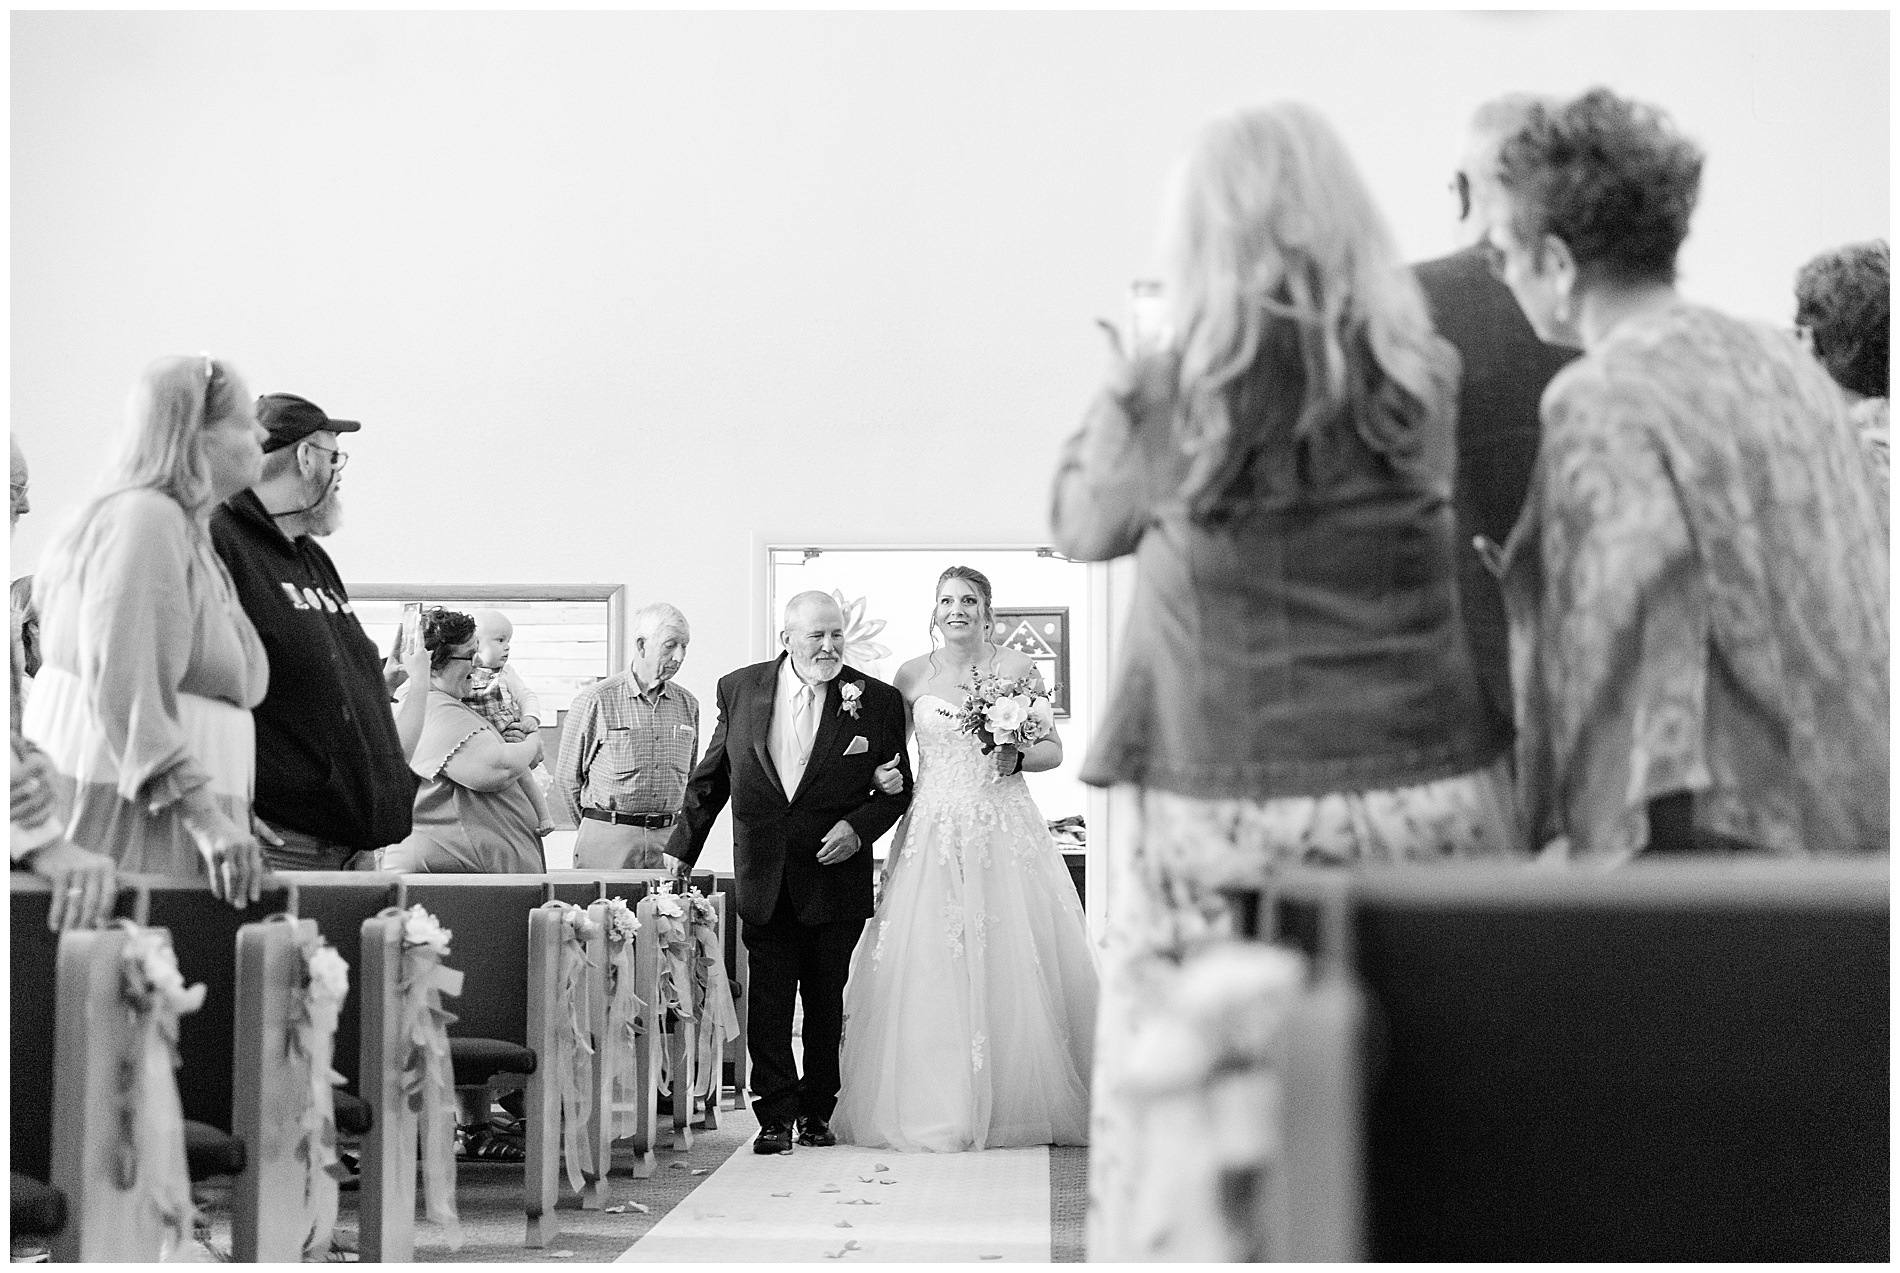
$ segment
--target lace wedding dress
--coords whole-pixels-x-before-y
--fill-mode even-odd
[[[1022,776],[999,777],[976,738],[957,731],[953,704],[927,694],[913,704],[921,767],[912,803],[893,843],[893,863],[878,911],[855,951],[846,992],[841,1094],[832,1125],[841,1140],[858,1145],[941,1152],[1045,1144],[1086,1145],[1098,977],[1075,887]]]

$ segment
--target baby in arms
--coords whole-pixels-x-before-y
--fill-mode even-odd
[[[477,648],[473,670],[462,701],[492,723],[509,742],[530,737],[540,726],[538,697],[528,688],[518,672],[509,666],[512,624],[499,610],[475,610]],[[533,806],[537,824],[537,834],[546,837],[554,828],[542,786],[533,770],[519,781]]]

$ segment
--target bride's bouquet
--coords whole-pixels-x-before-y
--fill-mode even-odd
[[[966,691],[966,698],[955,719],[960,731],[976,736],[982,742],[982,751],[987,755],[1000,746],[1013,746],[1023,751],[1053,732],[1053,710],[1048,695],[1037,691],[1033,677],[1007,678],[991,673],[974,675],[972,684],[959,686]]]

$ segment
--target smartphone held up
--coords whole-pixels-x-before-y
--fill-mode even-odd
[[[1124,346],[1129,358],[1134,359],[1165,349],[1172,339],[1172,326],[1168,303],[1161,282],[1153,279],[1137,279],[1129,287],[1128,314]]]
[[[406,659],[413,657],[422,643],[422,602],[409,602],[402,607],[399,634],[400,656]]]

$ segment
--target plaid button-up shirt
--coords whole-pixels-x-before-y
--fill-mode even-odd
[[[699,708],[695,696],[670,680],[644,694],[631,672],[622,672],[581,690],[573,700],[563,724],[560,754],[554,773],[558,795],[570,816],[578,821],[583,807],[637,814],[670,814],[680,810],[687,781],[698,760]]]

